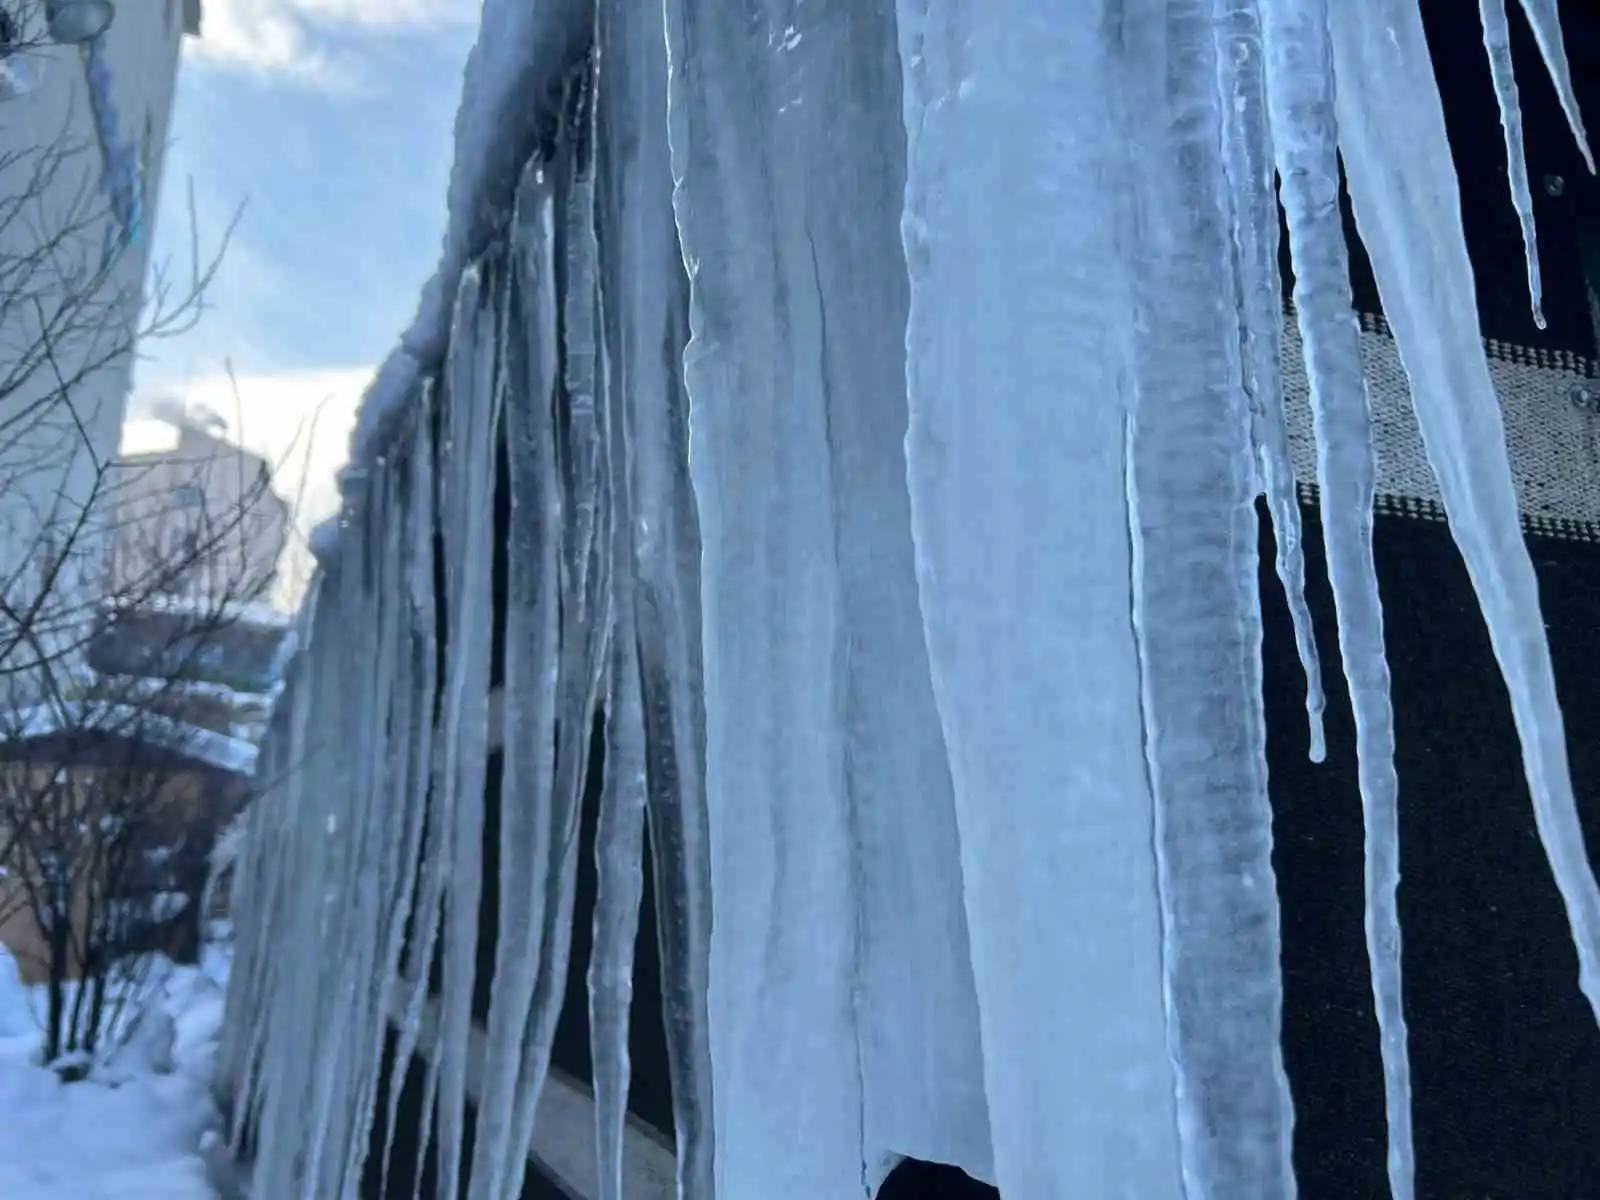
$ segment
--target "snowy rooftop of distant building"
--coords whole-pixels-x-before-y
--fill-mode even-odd
[[[120,607],[135,611],[160,613],[194,617],[273,630],[288,630],[294,626],[296,617],[265,601],[216,600],[212,598],[175,595],[156,595],[125,606],[112,602],[111,607]]]
[[[96,734],[111,738],[131,737],[234,774],[253,775],[258,751],[251,743],[125,704],[97,705],[84,701],[70,701],[60,704],[40,704],[8,716],[5,727],[0,730],[0,742],[24,742],[57,734]]]

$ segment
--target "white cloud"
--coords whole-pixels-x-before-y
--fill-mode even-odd
[[[274,463],[274,488],[293,506],[295,532],[280,569],[280,601],[295,604],[313,566],[304,540],[315,525],[338,511],[337,471],[344,465],[360,399],[373,377],[374,368],[349,368],[230,378],[224,374],[201,377],[181,386],[142,391],[133,398],[123,441],[124,449],[155,448],[167,434],[148,417],[163,401],[180,400],[191,409],[207,409],[223,418],[232,439]]]
[[[328,78],[333,67],[322,39],[329,35],[378,35],[417,32],[477,22],[481,0],[203,0],[201,39],[187,43],[187,52],[199,63],[252,72],[320,80]]]

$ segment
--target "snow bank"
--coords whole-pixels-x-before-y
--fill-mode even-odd
[[[20,1034],[14,1034],[6,1016],[29,1013],[30,1001],[0,953],[0,1113],[0,1196],[17,1200],[211,1200],[214,1195],[200,1149],[204,1135],[216,1124],[209,1090],[223,998],[221,985],[199,969],[174,967],[167,971],[149,1015],[149,1036],[138,1039],[104,1078],[63,1086],[54,1074],[34,1064],[39,1034],[30,1017]]]

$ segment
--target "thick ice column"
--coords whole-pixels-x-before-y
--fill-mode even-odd
[[[1396,1200],[1409,1200],[1414,1191],[1410,1077],[1402,989],[1401,935],[1397,895],[1399,879],[1399,785],[1395,765],[1395,727],[1373,543],[1375,472],[1372,419],[1353,304],[1347,248],[1340,214],[1334,76],[1325,0],[1265,0],[1263,15],[1274,138],[1294,265],[1296,309],[1303,340],[1318,455],[1318,474],[1328,574],[1337,612],[1340,650],[1355,722],[1364,828],[1365,926],[1385,1085],[1390,1189]]]
[[[686,1200],[711,1200],[713,1192],[713,1103],[706,994],[710,951],[710,863],[704,783],[704,726],[700,637],[698,525],[688,467],[688,406],[680,360],[688,334],[688,283],[671,205],[672,182],[666,133],[667,91],[664,14],[662,5],[606,0],[600,11],[599,33],[604,61],[597,119],[597,192],[604,330],[611,386],[620,396],[630,507],[618,515],[618,541],[631,545],[633,566],[618,565],[619,589],[630,576],[646,756],[647,806],[662,966],[663,1009],[673,1101],[679,1195]]]
[[[1234,263],[1211,0],[1130,0],[1121,34],[1121,117],[1140,139],[1129,163],[1133,182],[1127,256],[1134,292],[1132,378],[1138,395],[1129,439],[1135,618],[1141,655],[1147,753],[1156,803],[1156,839],[1164,920],[1168,1036],[1176,1075],[1185,1178],[1190,1195],[1292,1197],[1295,1190],[1291,1161],[1292,1108],[1280,1048],[1281,1017],[1280,946],[1261,692],[1261,638],[1251,412],[1241,376],[1239,316],[1230,286]],[[1257,125],[1251,153],[1262,154],[1265,129]],[[1281,396],[1259,397],[1276,409]]]
[[[836,97],[826,89],[851,3],[729,5],[719,0],[668,0],[670,129],[677,218],[692,285],[692,339],[684,363],[692,410],[690,458],[701,528],[708,801],[716,914],[711,943],[710,1011],[718,1194],[784,1200],[855,1195],[862,1191],[861,1102],[855,1009],[857,941],[852,845],[840,724],[844,648],[823,356],[830,327],[819,293],[816,252],[824,234],[811,226],[807,204],[852,189],[850,129],[829,119]]]
[[[1501,414],[1482,350],[1472,271],[1462,230],[1455,172],[1416,0],[1365,0],[1330,5],[1340,147],[1360,235],[1371,259],[1385,312],[1411,385],[1417,418],[1458,545],[1475,588],[1510,695],[1540,835],[1571,922],[1584,992],[1600,1015],[1600,894],[1586,853],[1574,801],[1563,726],[1533,570],[1522,537]]]
[[[910,295],[899,231],[905,184],[905,133],[901,115],[901,74],[892,12],[885,5],[829,5],[792,31],[803,106],[828,96],[827,125],[800,115],[793,133],[802,170],[840,179],[839,188],[807,188],[794,218],[803,223],[809,245],[818,341],[811,365],[825,408],[839,592],[838,697],[857,909],[857,1012],[863,1091],[863,1136],[869,1148],[955,1164],[980,1177],[992,1177],[992,1159],[951,778],[930,677],[915,573],[906,472],[905,328]]]
[[[1129,613],[1131,566],[1125,502],[1127,276],[1117,240],[1122,145],[1110,99],[1117,83],[1106,39],[1110,7],[1094,2],[1065,19],[1055,0],[961,0],[936,6],[904,0],[898,5],[909,152],[903,232],[911,280],[908,461],[918,572],[934,685],[952,767],[998,1185],[1009,1200],[1079,1196],[1155,1200],[1182,1195],[1172,1074],[1162,1005],[1161,924],[1151,832],[1154,815],[1143,753],[1138,659]]]

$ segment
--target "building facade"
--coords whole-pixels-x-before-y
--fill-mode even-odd
[[[169,449],[120,456],[107,508],[110,525],[107,594],[112,597],[165,595],[199,599],[254,601],[270,593],[290,529],[289,506],[272,488],[272,471],[268,461],[198,424],[185,422],[177,427],[176,443]]]
[[[61,598],[52,606],[72,611],[101,584],[105,541],[98,514],[108,487],[104,467],[116,454],[130,388],[150,251],[183,37],[199,33],[198,8],[191,0],[156,0],[111,4],[112,23],[97,35],[64,43],[57,38],[83,38],[96,6],[41,0],[3,0],[0,59],[0,288],[5,300],[0,331],[0,558],[10,603],[47,589]]]

